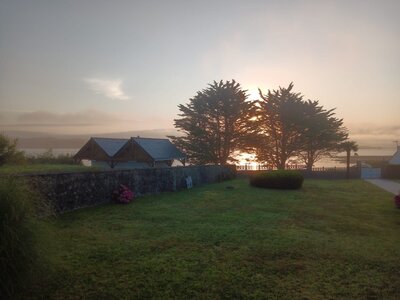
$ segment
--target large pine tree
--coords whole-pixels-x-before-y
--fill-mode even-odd
[[[278,169],[284,169],[289,158],[296,157],[305,163],[308,169],[311,169],[315,162],[325,156],[329,156],[331,152],[336,151],[339,144],[347,139],[347,131],[343,126],[343,121],[335,117],[334,109],[327,110],[320,106],[318,101],[304,101],[302,94],[292,92],[293,86],[293,82],[286,88],[280,87],[278,90],[270,91],[265,96],[260,89],[260,98],[258,102],[257,123],[259,131],[259,140],[257,153],[257,157],[259,161],[269,164]]]
[[[254,107],[252,103],[247,101],[248,95],[235,80],[222,82],[222,80],[218,82],[215,81],[202,91],[198,91],[194,97],[190,99],[188,104],[178,106],[180,111],[179,118],[174,120],[175,126],[182,135],[170,137],[176,145],[184,151],[188,156],[191,163],[196,164],[206,164],[210,163],[222,165],[235,160],[234,155],[234,151],[242,151],[246,150],[248,144],[247,139],[251,130],[249,120],[254,112]]]
[[[257,121],[259,132],[259,141],[257,149],[257,157],[258,161],[269,164],[278,169],[284,169],[287,161],[291,157],[298,154],[301,143],[302,134],[301,122],[304,118],[304,105],[303,96],[299,93],[292,93],[293,83],[286,88],[281,87],[277,90],[270,91],[265,95],[259,89],[260,99],[258,102]]]
[[[343,120],[335,117],[335,109],[327,110],[320,106],[318,101],[313,101],[309,100],[305,102],[304,113],[305,117],[302,126],[302,135],[301,150],[298,155],[300,161],[304,162],[308,170],[312,170],[313,165],[322,158],[331,156],[333,152],[337,152],[338,145],[348,138],[347,130],[343,125]]]

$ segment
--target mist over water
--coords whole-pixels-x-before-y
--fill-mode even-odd
[[[360,161],[367,160],[367,157],[375,157],[375,159],[380,160],[393,155],[396,151],[395,145],[392,147],[386,147],[378,148],[380,147],[372,148],[374,147],[363,148],[361,147],[357,153]],[[345,167],[345,153],[339,153],[336,158],[324,158],[318,161],[313,167],[335,167],[339,168],[341,167]],[[52,148],[51,150],[54,156],[61,155],[75,155],[79,150],[79,148]],[[45,148],[27,148],[18,150],[24,151],[27,156],[37,156],[42,154],[50,150]],[[252,166],[251,168],[256,168],[257,164],[253,161],[249,160],[248,162],[242,160],[237,164]],[[293,159],[290,164],[296,164]],[[302,165],[299,162],[298,165]],[[354,155],[352,152],[352,156]]]

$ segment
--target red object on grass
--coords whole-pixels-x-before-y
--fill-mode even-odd
[[[394,198],[396,207],[400,209],[400,193],[398,196],[397,194]]]

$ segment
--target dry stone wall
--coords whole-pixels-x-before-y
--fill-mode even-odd
[[[126,185],[134,192],[135,197],[150,194],[175,191],[182,189],[186,189],[186,178],[190,175],[194,186],[221,181],[236,177],[236,172],[234,167],[224,166],[208,165],[206,166],[197,166],[124,170],[96,172],[63,173],[51,174],[44,174],[22,175],[31,186],[51,202],[58,213],[69,211],[84,207],[107,203],[112,201],[112,193],[117,190],[120,184]]]

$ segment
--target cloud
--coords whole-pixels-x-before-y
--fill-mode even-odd
[[[400,137],[400,126],[398,125],[390,125],[380,126],[369,124],[364,124],[363,126],[359,125],[357,126],[353,126],[350,128],[350,132],[354,135],[362,135],[373,136],[371,135],[380,136],[395,136]]]
[[[122,120],[115,115],[103,112],[96,110],[86,110],[81,112],[71,113],[57,113],[46,111],[37,111],[20,113],[16,116],[14,126],[90,126],[104,124],[108,124]]]
[[[107,98],[109,98],[115,100],[129,100],[130,98],[122,89],[122,80],[98,79],[100,78],[87,78],[83,80],[88,84],[90,89],[97,94],[102,95]]]

